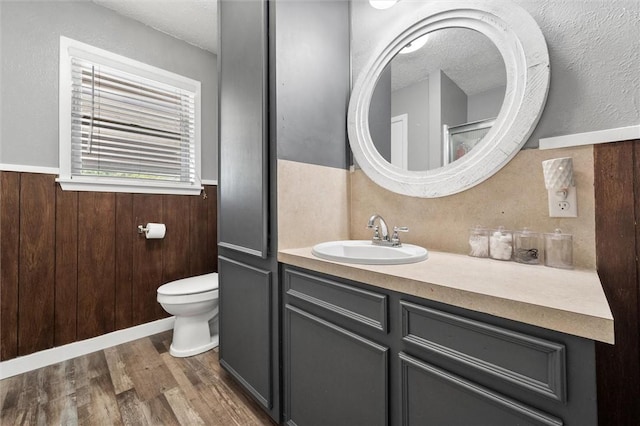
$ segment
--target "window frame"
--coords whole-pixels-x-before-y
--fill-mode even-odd
[[[203,188],[201,177],[201,83],[193,79],[140,62],[66,37],[60,36],[59,89],[59,175],[57,179],[63,190],[82,191],[158,194],[199,195]],[[71,60],[73,56],[93,63],[117,69],[138,76],[174,86],[195,93],[195,135],[194,139],[195,163],[195,181],[191,183],[158,181],[130,178],[120,178],[93,176],[71,176],[72,139],[72,71]]]

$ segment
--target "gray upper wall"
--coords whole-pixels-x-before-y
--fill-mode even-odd
[[[473,95],[468,96],[467,122],[473,122],[497,117],[503,102],[506,88],[504,86]]]
[[[408,170],[428,170],[428,145],[427,143],[429,136],[429,81],[426,79],[392,92],[391,111],[390,117],[394,117],[403,114],[408,114],[407,136],[408,140]]]
[[[547,102],[539,123],[526,144],[526,148],[536,148],[541,138],[634,125],[640,123],[640,40],[638,25],[640,18],[640,2],[636,0],[512,0],[531,14],[541,28],[548,46],[551,66],[551,82]],[[398,16],[410,13],[421,4],[415,0],[402,0],[390,9],[381,11],[371,8],[366,0],[353,0],[352,5],[352,69],[354,82],[361,70],[367,53],[377,44],[376,29]]]
[[[275,61],[275,71],[272,66],[271,72],[275,72],[275,92],[271,91],[271,96],[276,96],[275,109],[272,113],[271,124],[276,126],[277,158],[338,168],[349,168],[349,154],[346,130],[347,109],[349,94],[349,2],[342,0],[307,0],[302,1],[278,1],[270,10],[275,16],[275,44],[272,39],[270,58]]]
[[[391,122],[388,118],[392,117],[391,76],[391,66],[386,66],[377,82],[374,90],[372,94],[371,104],[369,110],[369,130],[375,147],[380,154],[386,161],[391,162]]]
[[[58,99],[59,39],[61,35],[200,81],[202,90],[202,179],[217,179],[217,56],[88,1],[14,1],[0,0],[0,50],[1,54],[0,109],[1,124],[0,135],[0,163],[58,168]]]

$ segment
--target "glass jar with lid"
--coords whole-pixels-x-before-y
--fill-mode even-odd
[[[541,233],[533,232],[527,228],[522,228],[524,229],[514,232],[514,252],[513,257],[516,262],[527,264],[540,264],[542,260],[543,248]]]
[[[544,234],[545,242],[545,265],[550,267],[566,269],[573,269],[573,252],[572,248],[573,242],[571,234],[563,234],[560,229],[556,229],[553,233],[548,233]]]
[[[511,260],[513,252],[513,235],[512,231],[506,229],[502,226],[490,231],[489,243],[489,256],[494,259],[501,260]]]
[[[475,257],[486,258],[489,256],[489,230],[479,225],[477,225],[469,229],[469,256]]]

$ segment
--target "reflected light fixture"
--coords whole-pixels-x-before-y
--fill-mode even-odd
[[[374,8],[382,10],[390,8],[396,4],[399,0],[369,0],[370,5]]]
[[[418,50],[425,45],[429,37],[429,33],[424,35],[414,40],[407,44],[404,48],[400,50],[399,54],[405,54],[413,52]]]

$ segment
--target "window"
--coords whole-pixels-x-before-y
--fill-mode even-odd
[[[117,55],[61,36],[60,45],[60,174],[58,180],[64,190],[74,190],[186,194],[197,194],[201,192],[200,170],[200,82]]]

